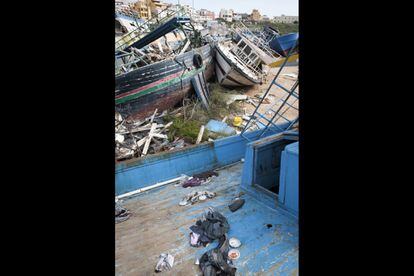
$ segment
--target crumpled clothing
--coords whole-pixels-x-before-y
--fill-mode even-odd
[[[210,208],[208,212],[204,215],[203,215],[202,219],[197,221],[195,225],[191,226],[190,229],[194,233],[198,234],[199,236],[197,240],[193,242],[189,242],[194,246],[199,246],[203,245],[205,246],[215,240],[221,238],[228,232],[230,227],[226,219],[223,215],[211,208]]]
[[[173,266],[174,261],[174,257],[170,254],[166,253],[162,253],[160,256],[155,268],[155,272],[160,272],[166,270],[170,270]]]
[[[190,244],[191,246],[195,246],[195,247],[199,246],[199,240],[200,234],[194,233],[195,232],[191,232],[190,235]]]
[[[239,198],[237,198],[228,206],[231,212],[234,212],[241,208],[244,205],[245,201],[246,200]]]
[[[192,175],[194,176],[188,179],[183,183],[182,187],[186,188],[189,187],[194,187],[202,185],[200,184],[208,183],[209,179],[213,176],[218,176],[218,173],[213,171],[212,171],[203,172],[203,173]]]
[[[203,182],[203,180],[198,178],[196,178],[192,177],[194,178],[189,179],[184,182],[182,186],[183,188],[192,187],[200,186]]]
[[[212,249],[204,253],[200,259],[199,262],[200,269],[202,270],[204,276],[217,276],[215,275],[234,276],[237,269],[233,265],[232,261],[228,259],[227,255],[229,250],[229,244],[228,239],[226,234],[220,238],[220,242],[217,248]]]
[[[126,209],[121,206],[117,203],[116,202],[115,209],[115,222],[118,223],[125,221],[130,218],[130,212]]]
[[[191,193],[190,193],[185,197],[183,199],[179,204],[180,206],[184,206],[196,203],[197,202],[200,200],[202,201],[207,199],[208,198],[212,198],[216,195],[214,192],[204,191],[196,191]]]

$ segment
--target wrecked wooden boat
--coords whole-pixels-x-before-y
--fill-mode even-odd
[[[235,87],[240,86],[249,86],[262,83],[263,74],[262,69],[263,64],[269,65],[275,62],[279,59],[279,55],[266,45],[265,41],[253,34],[246,26],[239,22],[235,27],[231,29],[233,36],[232,40],[218,42],[216,46],[216,70],[217,78],[220,84],[226,86],[231,86]]]
[[[216,52],[215,56],[216,58],[216,72],[218,81],[221,85],[233,87],[249,86],[261,83],[261,77],[262,73],[260,67],[260,61],[257,55],[251,53],[248,57],[246,52],[251,49],[240,40],[240,43],[236,44],[232,41],[221,42],[217,44],[215,48]],[[239,57],[241,56],[247,56],[244,60]],[[246,47],[242,46],[246,45]]]
[[[214,72],[211,45],[204,40],[199,31],[195,29],[189,17],[173,12],[158,20],[141,25],[135,30],[125,35],[115,43],[116,51],[115,102],[117,112],[126,117],[141,119],[147,117],[153,113],[155,109],[162,111],[171,108],[177,104],[193,90],[191,81],[197,74],[202,74],[205,80],[210,79]]]
[[[213,74],[212,48],[208,44],[202,47],[194,49],[188,52],[169,59],[144,66],[115,78],[115,97],[116,111],[120,113],[125,117],[130,116],[135,119],[141,119],[151,115],[156,108],[160,111],[165,110],[174,106],[178,103],[193,90],[191,82],[192,78],[201,72],[204,72],[206,79],[210,79]]]

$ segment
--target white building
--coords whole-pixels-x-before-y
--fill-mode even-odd
[[[221,9],[219,14],[219,18],[221,18],[229,22],[232,22],[233,20],[233,13],[234,13],[232,9],[226,10],[228,9]]]
[[[299,21],[299,17],[297,16],[287,16],[282,14],[281,16],[275,16],[273,19],[274,22],[281,23],[294,23],[296,20],[297,22]]]
[[[236,21],[241,21],[242,19],[242,14],[238,13],[234,13],[233,16],[233,20]]]

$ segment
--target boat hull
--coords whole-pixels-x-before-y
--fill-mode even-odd
[[[196,74],[203,71],[207,80],[211,78],[214,73],[212,51],[210,45],[206,45],[178,56],[174,59],[166,60],[145,66],[123,75],[116,77],[115,84],[115,109],[125,117],[136,119],[141,119],[152,115],[155,109],[162,111],[170,108],[176,105],[186,96],[193,91],[191,80]],[[193,64],[193,58],[196,53],[201,55],[203,62],[202,67],[198,68]]]
[[[228,58],[220,48],[220,47],[216,46],[215,49],[216,64],[215,65],[216,73],[219,84],[230,87],[239,87],[256,85],[262,82],[258,79],[253,79],[241,70]]]
[[[285,57],[287,56],[292,47],[294,47],[299,35],[298,33],[290,33],[292,34],[288,34],[277,37],[275,37],[269,42],[269,46],[274,50],[280,54]]]

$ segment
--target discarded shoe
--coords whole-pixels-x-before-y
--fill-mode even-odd
[[[121,206],[116,202],[115,209],[115,222],[118,223],[128,220],[130,216],[130,212],[126,209]]]
[[[229,210],[230,208],[231,212],[234,212],[241,208],[244,205],[245,201],[246,200],[239,198],[235,199],[229,206]]]
[[[202,201],[208,199],[206,198],[211,198],[215,197],[216,194],[214,192],[204,191],[197,191],[190,193],[179,202],[179,205],[182,206],[191,205],[199,201],[200,200]]]
[[[155,272],[160,272],[166,270],[170,270],[173,266],[174,261],[174,257],[170,254],[166,253],[162,253],[160,256],[155,268]]]

